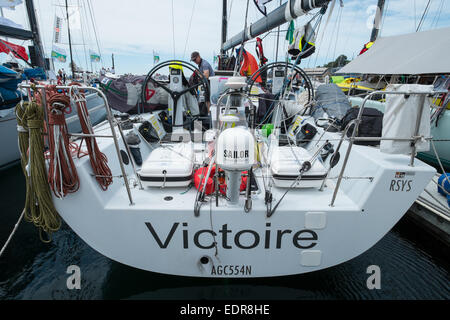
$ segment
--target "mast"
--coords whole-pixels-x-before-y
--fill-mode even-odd
[[[383,9],[385,2],[385,0],[378,0],[377,9],[373,25],[373,27],[371,35],[370,42],[374,42],[377,39],[379,31],[381,19],[382,19]]]
[[[112,54],[112,69],[115,69],[114,58],[114,54]]]
[[[25,0],[26,4],[27,13],[28,17],[34,45],[36,57],[36,62],[37,66],[45,69],[44,51],[39,32],[35,11],[33,0]]]
[[[72,50],[71,37],[69,22],[68,5],[68,4],[67,0],[65,0],[66,11],[67,21],[68,34],[69,42],[70,56],[71,62],[70,62],[72,74],[72,80],[75,80],[74,73],[74,67]]]
[[[311,10],[328,5],[331,0],[289,0],[289,1],[276,9],[264,17],[252,24],[247,28],[224,43],[222,50],[226,51],[242,43],[242,41],[246,41],[258,36],[263,33],[273,29],[302,15]]]
[[[223,47],[226,41],[227,37],[227,0],[223,0],[222,20],[222,28],[221,47],[221,55],[223,55],[225,50],[223,50]]]

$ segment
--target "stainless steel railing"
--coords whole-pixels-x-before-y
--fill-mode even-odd
[[[71,96],[72,90],[81,90],[92,91],[98,93],[104,101],[104,106],[106,110],[108,121],[111,129],[112,135],[81,134],[79,133],[68,133],[72,136],[85,138],[88,137],[111,138],[113,139],[122,174],[126,188],[130,204],[130,205],[134,205],[130,187],[122,157],[120,153],[120,149],[116,133],[114,128],[115,126],[115,121],[110,108],[106,97],[102,91],[94,87],[80,86],[56,86],[56,89],[69,90],[71,101],[73,96]],[[134,173],[138,177],[133,158],[124,137],[122,130],[119,124],[117,126],[122,139],[127,151],[128,157],[130,158]],[[19,84],[19,88],[34,88],[43,90],[42,99],[43,104],[46,105],[46,86],[40,85],[32,86],[28,84]],[[44,108],[45,125],[48,133],[49,133],[47,108]],[[138,179],[141,189],[143,189],[140,179]]]
[[[342,167],[340,172],[338,178],[331,201],[330,206],[334,206],[338,191],[341,184],[342,180],[347,164],[351,150],[355,141],[360,140],[365,140],[356,137],[363,113],[364,108],[367,101],[370,97],[376,94],[411,95],[411,94],[428,95],[433,95],[437,94],[446,93],[441,91],[419,92],[413,91],[374,91],[369,94],[365,97],[361,106],[357,117],[354,121],[355,127],[350,138],[349,145],[347,149]],[[414,135],[409,139],[386,138],[378,137],[370,137],[366,139],[371,141],[378,140],[378,141],[385,140],[402,140],[411,141],[411,155],[410,166],[414,166],[414,159],[416,155],[417,148],[416,145],[417,141],[422,139],[424,137],[418,136],[419,128],[423,110],[424,104],[422,104],[418,114],[416,120]],[[338,147],[333,155],[334,157],[341,147],[342,141],[345,137],[348,129],[346,128]],[[350,127],[350,124],[347,126]]]

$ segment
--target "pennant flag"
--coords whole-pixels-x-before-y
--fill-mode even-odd
[[[14,10],[15,10],[15,6],[22,4],[23,0],[0,0],[0,7],[9,9]]]
[[[154,64],[157,64],[160,60],[159,54],[157,52],[153,51],[153,56]]]
[[[62,18],[61,18],[56,15],[55,16],[54,34],[54,37],[53,42],[56,43],[61,43],[61,38],[62,22]]]
[[[12,52],[15,57],[28,61],[29,58],[24,47],[5,41],[0,39],[0,52],[3,52],[8,54]]]
[[[367,42],[364,46],[362,50],[360,51],[359,55],[360,55],[367,51],[374,43],[375,42]]]
[[[57,46],[53,44],[51,55],[51,57],[56,59],[61,62],[64,63],[66,62],[67,55],[65,50],[64,49]]]
[[[267,15],[267,11],[265,5],[267,3],[273,0],[254,0],[254,2],[258,9],[262,14],[266,16]]]
[[[294,41],[294,33],[295,29],[294,22],[295,21],[291,20],[286,34],[286,40],[288,40],[289,44],[293,43]]]
[[[90,60],[93,62],[99,62],[101,59],[100,55],[95,52],[91,50],[89,50],[90,54]]]

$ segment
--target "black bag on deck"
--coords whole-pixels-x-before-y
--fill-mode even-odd
[[[154,143],[160,141],[159,137],[157,133],[149,121],[144,121],[140,126],[138,130],[142,136],[146,141],[150,143]]]
[[[365,107],[363,111],[361,122],[359,126],[357,137],[379,137],[382,135],[382,131],[383,113],[378,110],[374,108],[369,108]],[[341,130],[344,130],[349,123],[353,120],[357,118],[360,108],[350,108],[342,119],[341,124]],[[356,141],[355,144],[364,145],[378,145],[379,141],[376,140],[372,141]],[[352,125],[347,132],[347,136],[350,137],[353,133],[354,125]]]

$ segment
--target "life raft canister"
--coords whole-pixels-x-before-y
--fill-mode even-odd
[[[194,173],[194,183],[197,190],[200,190],[201,187],[203,187],[206,175],[208,171],[208,167],[204,167],[197,169]],[[211,172],[206,184],[205,192],[206,196],[212,194],[215,190],[214,185],[214,181],[212,177],[214,176],[216,168],[215,164],[211,169]],[[245,191],[247,184],[247,176],[248,172],[243,170],[242,174],[240,187],[240,191]],[[224,195],[226,195],[226,187],[227,189],[226,183],[222,182],[224,183],[219,183],[219,191]],[[221,168],[220,171],[224,172]]]

